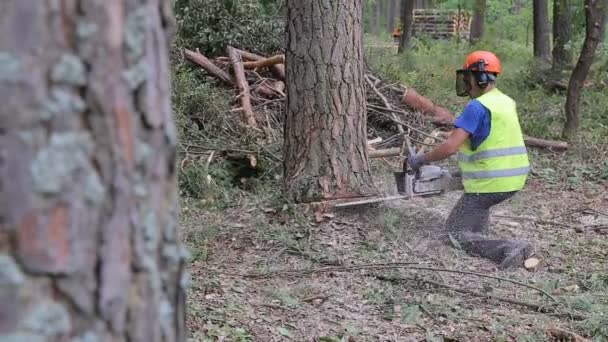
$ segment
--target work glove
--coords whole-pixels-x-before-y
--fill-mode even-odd
[[[427,163],[426,161],[423,153],[416,155],[410,154],[408,157],[408,164],[416,173],[420,168],[420,167],[426,164]]]

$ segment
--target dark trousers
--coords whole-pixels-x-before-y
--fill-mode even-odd
[[[446,229],[451,243],[455,244],[469,254],[486,258],[500,264],[501,268],[510,268],[522,263],[530,255],[531,247],[528,242],[506,239],[489,239],[487,236],[489,225],[490,208],[514,196],[517,192],[504,192],[502,193],[466,193],[461,197],[452,210],[446,222]]]

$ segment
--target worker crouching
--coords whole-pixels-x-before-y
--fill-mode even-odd
[[[525,186],[529,170],[529,160],[518,118],[515,101],[496,88],[496,77],[501,74],[501,65],[499,60],[493,53],[485,51],[476,51],[467,56],[463,69],[456,71],[456,91],[458,96],[467,96],[471,98],[461,114],[455,119],[453,132],[445,142],[427,153],[408,157],[408,162],[414,171],[427,163],[445,159],[457,153],[458,162],[462,173],[464,193],[452,210],[446,222],[446,232],[451,241],[470,254],[488,258],[499,264],[501,268],[510,268],[520,266],[531,255],[532,247],[528,242],[508,239],[491,239],[487,237],[489,222],[490,208],[512,197]]]

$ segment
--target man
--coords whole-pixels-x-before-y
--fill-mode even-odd
[[[424,164],[445,159],[458,152],[458,161],[462,172],[464,193],[451,212],[446,222],[447,231],[453,243],[457,244],[469,254],[485,257],[497,262],[501,268],[509,268],[521,265],[531,252],[531,246],[528,242],[502,239],[491,239],[487,237],[490,208],[510,198],[524,187],[529,169],[529,161],[518,118],[515,102],[496,88],[496,78],[501,72],[501,65],[499,60],[493,53],[485,51],[475,51],[466,58],[463,69],[457,71],[456,91],[458,96],[467,96],[471,98],[461,115],[456,118],[453,131],[447,141],[427,153],[408,157],[408,163],[415,171]]]

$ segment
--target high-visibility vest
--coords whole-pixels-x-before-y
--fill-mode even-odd
[[[529,161],[527,151],[520,126],[515,103],[512,99],[497,89],[493,89],[477,98],[480,103],[491,112],[491,126],[489,135],[475,151],[471,149],[470,138],[460,148],[458,160],[462,173],[464,191],[468,193],[484,193],[507,192],[521,190],[525,185],[529,171]]]

